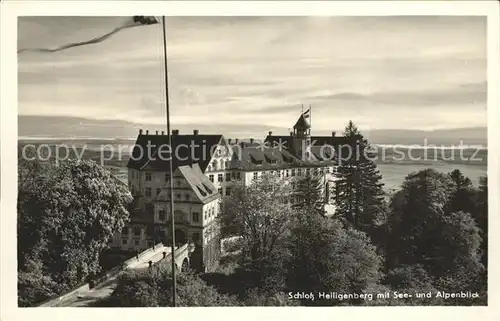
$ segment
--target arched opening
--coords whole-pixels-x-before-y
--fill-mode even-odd
[[[183,271],[183,272],[188,270],[189,266],[189,263],[187,258],[184,258],[183,263],[182,261],[181,271]]]
[[[177,229],[175,231],[175,243],[178,244],[183,244],[187,243],[186,236],[186,235],[183,230]]]

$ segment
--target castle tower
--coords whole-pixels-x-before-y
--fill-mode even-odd
[[[301,114],[301,115],[293,127],[293,133],[291,133],[293,138],[292,147],[294,152],[296,156],[303,160],[309,159],[309,154],[308,150],[311,144],[311,137],[310,135],[311,127],[309,123],[306,118],[309,118],[309,110],[305,113]]]

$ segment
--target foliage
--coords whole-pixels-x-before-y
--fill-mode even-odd
[[[290,291],[305,292],[329,292],[333,289],[340,293],[360,293],[371,284],[377,284],[380,277],[381,258],[376,254],[375,247],[371,244],[369,239],[364,233],[351,228],[345,229],[339,221],[302,212],[296,215],[288,245],[290,253],[290,258],[288,263],[287,284]],[[330,305],[334,302],[329,300],[324,301],[317,300],[313,302],[309,301],[302,302],[307,304]]]
[[[393,270],[388,273],[388,282],[394,287],[398,282],[391,281],[396,275],[412,275],[406,279],[420,279],[424,270],[432,280],[426,279],[427,286],[443,291],[453,292],[460,291],[475,291],[483,293],[481,300],[466,300],[462,299],[446,300],[445,304],[481,304],[486,295],[486,274],[485,267],[481,261],[481,230],[477,225],[472,215],[461,209],[467,209],[477,214],[478,209],[475,196],[478,192],[473,189],[468,178],[464,177],[459,171],[455,171],[448,175],[442,174],[430,169],[426,169],[419,172],[408,175],[400,191],[393,195],[391,202],[391,212],[387,223],[389,234],[387,245],[387,267]],[[408,284],[409,289],[415,288],[415,284]],[[464,199],[466,195],[470,195],[468,199]],[[400,279],[399,283],[406,284]],[[405,267],[402,271],[401,265]],[[460,194],[464,192],[469,194]]]
[[[385,203],[385,195],[383,188],[382,177],[374,161],[375,154],[367,141],[361,134],[357,127],[350,121],[345,129],[344,135],[352,144],[340,147],[340,152],[343,158],[339,160],[339,165],[337,169],[340,178],[336,185],[336,199],[338,216],[342,218],[348,225],[365,232],[370,236],[373,236],[379,219],[384,213]],[[351,156],[345,160],[345,154]],[[344,150],[349,147],[349,151]]]
[[[156,265],[151,270],[141,271],[132,271],[120,276],[117,286],[110,298],[106,303],[107,306],[134,307],[165,307],[172,306],[172,280],[171,271],[166,265]],[[227,295],[219,294],[215,288],[208,285],[198,276],[190,271],[185,271],[176,275],[177,289],[176,305],[181,307],[194,306],[218,306],[239,305],[235,298]]]
[[[243,257],[251,262],[252,266],[258,268],[270,257],[275,253],[286,232],[290,218],[291,207],[286,201],[289,197],[291,191],[290,187],[272,175],[264,175],[258,179],[254,180],[250,186],[235,185],[232,189],[231,195],[224,198],[221,205],[220,223],[223,236],[231,236],[236,235],[241,236],[242,251]],[[227,231],[233,229],[232,233],[228,235]]]
[[[324,206],[325,202],[324,198],[322,194],[322,178],[318,175],[316,176],[310,175],[296,181],[297,187],[294,192],[296,200],[298,201],[294,204],[294,208],[306,209],[312,213],[316,213],[320,215],[324,215]]]
[[[18,266],[21,278],[18,282],[23,283],[20,294],[20,303],[31,305],[56,293],[63,287],[72,287],[86,279],[90,275],[100,272],[99,254],[108,247],[114,233],[119,232],[128,221],[129,214],[125,207],[132,200],[128,188],[113,178],[108,171],[99,166],[94,161],[61,160],[59,164],[49,163],[42,164],[37,160],[20,162],[18,193]],[[27,281],[34,271],[47,278],[47,290],[32,283],[31,289]],[[37,294],[33,294],[38,288],[43,289]],[[33,266],[38,267],[33,271]]]

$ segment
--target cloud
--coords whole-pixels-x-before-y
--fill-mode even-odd
[[[371,128],[402,128],[461,127],[486,124],[486,26],[484,17],[172,17],[167,22],[169,91],[172,121],[179,124],[221,124],[218,130],[256,124],[271,128],[287,128],[293,125],[300,112],[300,104],[313,104],[315,114],[314,125],[317,130],[340,128],[350,119]],[[118,119],[158,124],[163,122],[165,113],[163,60],[160,26],[150,26],[119,33],[100,45],[84,47],[54,54],[27,54],[19,57],[19,113],[25,115],[83,117],[103,120]],[[67,41],[92,38],[113,27],[123,18],[95,17],[24,17],[19,19],[19,46],[56,46]],[[398,123],[389,121],[397,117]]]

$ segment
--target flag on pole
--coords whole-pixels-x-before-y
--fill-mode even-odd
[[[304,119],[305,118],[309,118],[310,116],[310,108],[305,112],[303,114]]]
[[[17,51],[18,54],[26,51],[51,53],[60,51],[79,46],[83,46],[87,45],[96,44],[101,42],[109,38],[120,31],[129,28],[148,25],[156,24],[160,23],[159,18],[152,16],[134,16],[130,17],[127,17],[123,23],[104,35],[99,36],[89,40],[71,43],[60,46],[56,48],[22,48]]]

